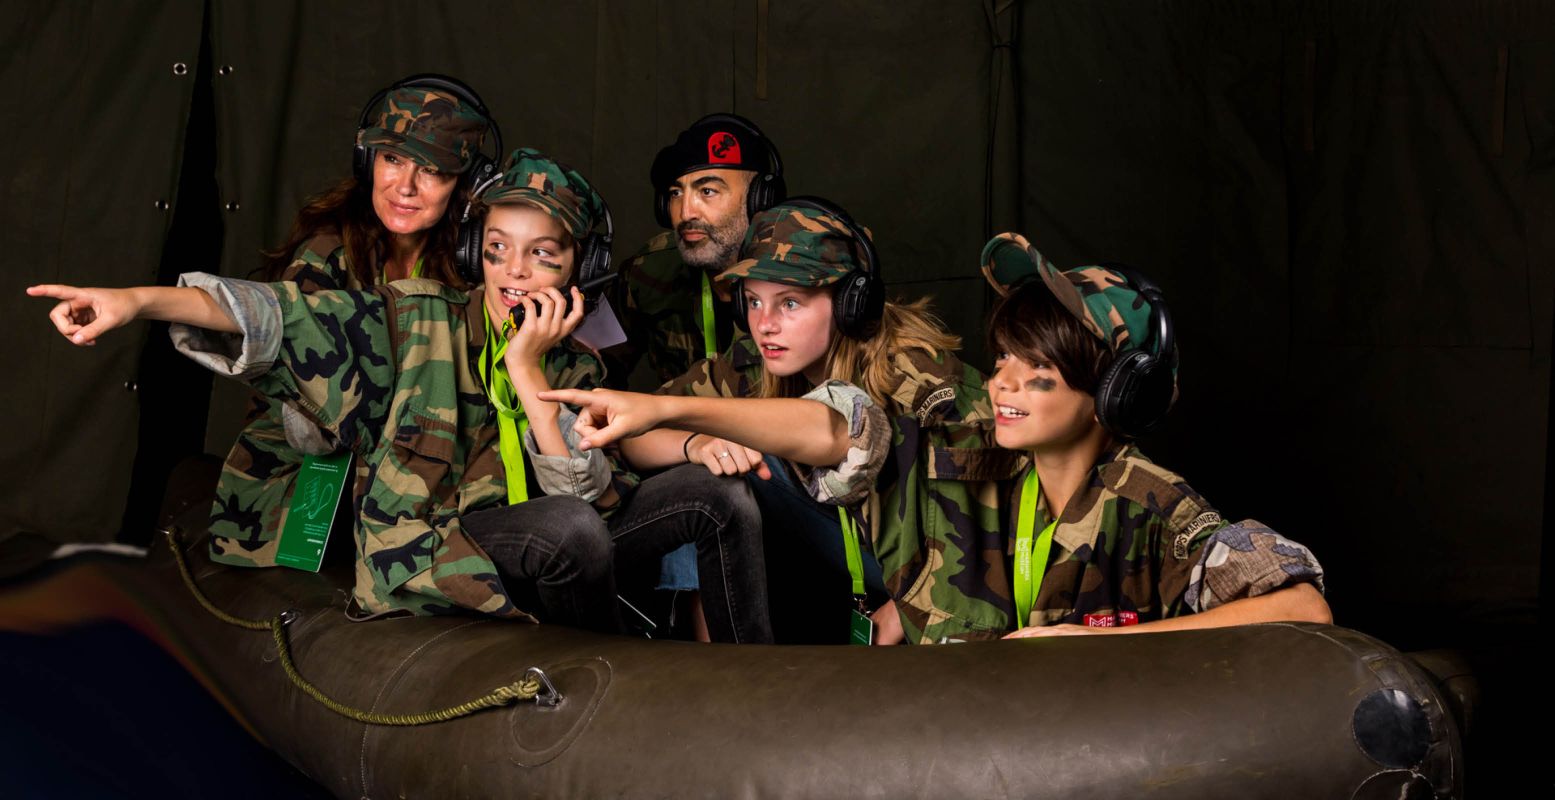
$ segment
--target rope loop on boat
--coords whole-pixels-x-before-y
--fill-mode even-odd
[[[285,627],[295,616],[291,611],[283,612],[267,620],[246,619],[232,615],[215,606],[198,587],[184,557],[177,527],[168,525],[163,531],[180,573],[187,587],[202,607],[225,623],[250,630],[269,630],[272,634],[283,669],[295,686],[333,712],[362,723],[387,726],[414,726],[446,721],[470,715],[481,710],[536,698],[545,686],[545,675],[540,670],[532,668],[518,681],[497,688],[482,697],[453,707],[419,714],[386,714],[358,709],[332,699],[301,675],[292,660]],[[551,688],[548,694],[557,694]]]

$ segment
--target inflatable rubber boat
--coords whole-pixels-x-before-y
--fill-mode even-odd
[[[411,714],[458,705],[503,686],[529,685],[523,698],[431,725],[389,726],[354,721],[312,698],[287,676],[274,635],[225,623],[200,605],[161,536],[144,563],[96,562],[80,567],[136,608],[241,722],[295,767],[339,797],[692,797],[1413,798],[1461,796],[1464,768],[1458,726],[1435,679],[1410,658],[1364,634],[1333,626],[1277,624],[1153,635],[1074,637],[895,648],[725,645],[649,640],[473,617],[403,618],[353,622],[343,614],[351,573],[343,567],[312,574],[286,569],[247,570],[214,565],[204,555],[205,495],[181,502],[171,525],[193,581],[216,608],[241,618],[284,618],[282,638],[301,677],[340,703],[378,714]]]

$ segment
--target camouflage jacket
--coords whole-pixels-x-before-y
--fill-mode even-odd
[[[1089,480],[1068,503],[1055,529],[1047,569],[1026,625],[1074,624],[1107,627],[1140,623],[1206,610],[1232,600],[1264,594],[1296,583],[1309,582],[1322,590],[1322,569],[1309,550],[1253,520],[1228,523],[1178,476],[1148,461],[1133,444],[1117,444],[1100,456]],[[1004,552],[998,562],[989,564],[990,579],[1009,586],[1023,476],[1011,484]],[[1034,527],[1038,532],[1052,520],[1044,498],[1037,499]]]
[[[701,325],[701,281],[698,269],[685,264],[677,250],[673,231],[665,231],[654,237],[620,267],[621,278],[612,288],[611,304],[619,313],[628,342],[605,351],[613,388],[628,388],[626,382],[644,354],[659,383],[667,382],[688,372],[694,363],[707,357]],[[714,295],[714,325],[717,344],[725,349],[739,339],[749,339],[733,323],[730,303]]]
[[[225,459],[218,483],[210,524],[212,560],[244,566],[273,566],[276,546],[303,453],[323,454],[336,449],[305,416],[253,391],[245,424]],[[310,237],[298,248],[280,280],[295,282],[303,293],[335,289],[358,291],[365,288],[346,264],[344,243],[336,231]],[[365,467],[357,463],[358,477]]]
[[[532,618],[512,604],[489,558],[461,529],[460,514],[506,503],[504,472],[497,445],[496,413],[488,401],[475,364],[485,343],[479,292],[468,294],[429,280],[399,281],[368,292],[327,291],[305,294],[293,283],[262,284],[190,274],[179,282],[204,288],[235,318],[244,334],[236,337],[175,324],[172,335],[178,348],[214,370],[250,383],[271,400],[295,405],[358,459],[353,499],[357,520],[356,602],[368,612],[438,613],[461,607],[496,615]],[[560,346],[548,355],[547,373],[554,386],[591,388],[600,371],[592,355]],[[618,491],[625,492],[634,479],[620,472]]]
[[[885,408],[893,423],[891,450],[860,516],[889,591],[896,603],[907,642],[928,643],[950,639],[993,638],[1006,630],[1012,607],[1010,583],[987,568],[1000,562],[1003,549],[1001,482],[1014,477],[1027,463],[1024,453],[998,448],[993,441],[993,416],[982,373],[948,352],[937,357],[915,349],[893,355],[899,380]]]

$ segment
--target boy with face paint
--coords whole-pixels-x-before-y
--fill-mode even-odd
[[[107,290],[37,285],[28,294],[60,299],[49,317],[74,344],[90,345],[98,335],[138,318],[171,321],[175,347],[212,370],[250,384],[267,398],[303,409],[315,425],[358,459],[353,494],[357,536],[355,604],[364,613],[442,613],[460,607],[497,616],[550,621],[608,631],[617,630],[611,538],[598,511],[609,511],[635,480],[600,453],[579,451],[571,411],[535,397],[549,387],[592,387],[603,372],[594,356],[564,340],[581,321],[583,305],[570,283],[584,241],[605,215],[603,201],[581,175],[532,150],[520,149],[511,156],[501,179],[487,185],[476,203],[484,218],[482,256],[485,285],[469,294],[430,280],[403,280],[369,291],[324,290],[308,293],[292,282],[264,284],[197,273],[182,275],[179,286]],[[572,313],[563,313],[563,289],[575,297]],[[510,311],[521,306],[527,314],[515,327]]]
[[[1118,423],[1104,424],[1096,396],[1112,362],[1143,349],[1170,363],[1170,383],[1159,397],[1162,415],[1175,392],[1175,353],[1160,353],[1163,326],[1152,319],[1152,302],[1124,272],[1094,265],[1061,272],[1018,234],[1002,234],[984,248],[983,273],[1002,297],[992,316],[988,335],[997,359],[987,387],[995,415],[995,440],[1000,447],[1026,452],[1031,463],[1010,487],[1004,557],[985,566],[991,580],[1010,584],[1013,610],[1010,638],[1070,634],[1146,632],[1287,620],[1332,621],[1322,596],[1323,572],[1310,551],[1255,521],[1227,522],[1178,476],[1146,460]]]

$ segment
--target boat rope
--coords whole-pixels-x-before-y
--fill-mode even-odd
[[[367,724],[389,726],[412,726],[441,722],[467,716],[483,709],[536,698],[542,688],[550,688],[543,674],[537,669],[529,669],[519,681],[499,687],[477,699],[448,708],[419,714],[385,714],[354,708],[329,697],[300,674],[292,659],[284,626],[295,616],[290,612],[283,612],[268,620],[246,619],[232,615],[215,606],[199,588],[185,560],[177,527],[169,526],[163,530],[184,583],[202,607],[225,623],[250,630],[270,630],[283,669],[294,685],[328,709],[353,720]]]

